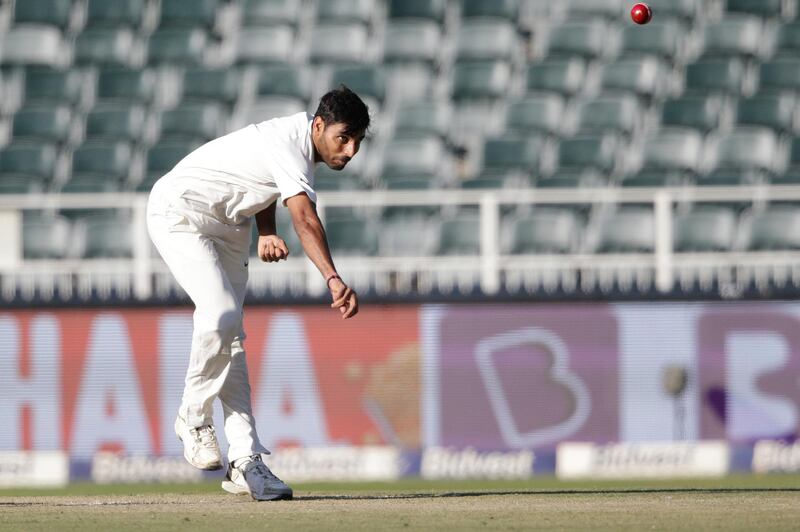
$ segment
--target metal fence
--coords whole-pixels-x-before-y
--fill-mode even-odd
[[[739,251],[696,253],[674,252],[673,223],[675,209],[695,203],[750,205],[757,209],[776,201],[800,203],[800,186],[740,186],[728,187],[531,189],[325,192],[318,205],[322,219],[330,208],[443,207],[477,207],[480,214],[480,253],[473,256],[335,256],[338,269],[357,290],[379,297],[477,297],[541,295],[602,297],[623,294],[650,296],[700,293],[733,299],[749,292],[765,295],[781,290],[784,295],[800,286],[800,251]],[[181,298],[181,292],[149,241],[145,224],[146,194],[113,194],[9,195],[0,197],[0,235],[4,244],[0,249],[0,300],[21,304],[93,301],[144,302]],[[551,254],[523,255],[500,252],[501,208],[527,205],[531,207],[561,205],[582,206],[598,211],[624,205],[650,205],[654,213],[654,247],[652,252]],[[118,259],[28,259],[23,256],[23,210],[65,210],[78,209],[126,209],[131,213],[132,258]],[[297,251],[292,258],[279,264],[250,263],[250,298],[316,298],[324,293],[324,283],[312,264]]]

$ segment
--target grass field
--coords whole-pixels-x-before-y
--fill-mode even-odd
[[[409,530],[424,529],[453,531],[487,529],[518,530],[574,529],[606,530],[800,530],[800,476],[781,475],[775,476],[737,476],[714,480],[652,481],[562,482],[549,478],[510,482],[496,481],[431,482],[413,479],[394,483],[295,484],[295,501],[256,503],[246,496],[232,496],[220,491],[218,484],[105,486],[78,483],[62,490],[0,490],[0,530],[48,531],[75,530],[149,531],[154,530],[230,531],[241,530]]]

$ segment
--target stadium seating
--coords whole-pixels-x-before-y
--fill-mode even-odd
[[[34,211],[27,211],[23,217],[23,230],[22,234],[23,252],[23,257],[27,259],[58,259],[65,258],[69,255],[71,247],[72,225],[68,218],[51,213],[45,213]]]
[[[70,25],[73,14],[73,0],[23,0],[14,3],[14,9],[13,16],[15,24],[42,24],[56,26],[63,30]]]
[[[755,216],[751,223],[747,248],[753,250],[764,251],[779,250],[800,249],[800,209],[792,206],[776,206]]]
[[[546,208],[538,209],[526,216],[514,219],[510,224],[510,233],[511,237],[508,246],[508,251],[513,254],[569,253],[577,251],[578,241],[580,233],[579,220],[573,210]]]
[[[137,102],[147,105],[154,103],[157,89],[156,73],[151,69],[139,70],[133,70],[113,67],[101,69],[98,76],[96,96],[99,101],[120,101]]]
[[[294,0],[243,0],[242,5],[242,21],[245,26],[267,26],[275,24],[288,24],[296,26],[300,17],[301,7],[301,3]]]
[[[709,252],[730,251],[734,244],[737,226],[737,218],[735,212],[728,208],[700,208],[676,217],[674,221],[674,249],[678,252]]]
[[[314,185],[321,191],[373,188],[394,190],[612,187],[735,186],[757,184],[800,184],[800,29],[795,2],[780,0],[648,0],[657,17],[645,27],[631,24],[623,0],[583,0],[543,7],[532,17],[528,0],[197,0],[187,9],[187,0],[19,0],[5,5],[8,25],[0,28],[0,132],[0,192],[146,190],[185,155],[207,140],[246,124],[314,108],[319,94],[342,82],[366,98],[373,116],[370,144],[344,173],[318,166]],[[511,213],[505,220],[504,253],[577,253],[583,245],[604,252],[634,252],[652,250],[652,211],[625,207],[589,228],[575,208],[544,208]],[[344,232],[376,222],[372,218],[333,217],[337,243],[345,252],[407,257],[416,253],[477,254],[477,233],[467,234],[476,221],[475,212],[450,213],[425,206],[403,220],[404,209],[386,209],[383,221],[349,241]],[[745,203],[711,204],[675,214],[675,247],[681,253],[737,250],[735,237],[752,225],[753,235],[747,249],[795,249],[792,239],[778,242],[765,235],[780,220],[795,220],[791,211],[775,211],[756,198]],[[131,249],[103,252],[105,236],[92,237],[98,248],[87,247],[86,256],[125,256]],[[419,250],[406,240],[403,223],[431,236]],[[90,226],[60,219],[59,231],[74,235]],[[46,258],[52,255],[26,247],[26,256]],[[116,215],[110,225],[122,227],[128,218]]]

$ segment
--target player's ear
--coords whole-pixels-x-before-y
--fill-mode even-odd
[[[317,133],[321,133],[325,128],[325,123],[321,116],[315,116],[313,120],[312,127],[313,127],[315,132]]]

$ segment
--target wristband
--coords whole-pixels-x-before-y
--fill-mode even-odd
[[[326,286],[327,286],[329,290],[330,288],[329,284],[331,280],[336,279],[342,280],[338,273],[334,272],[334,273],[328,275],[325,280],[326,282]]]

